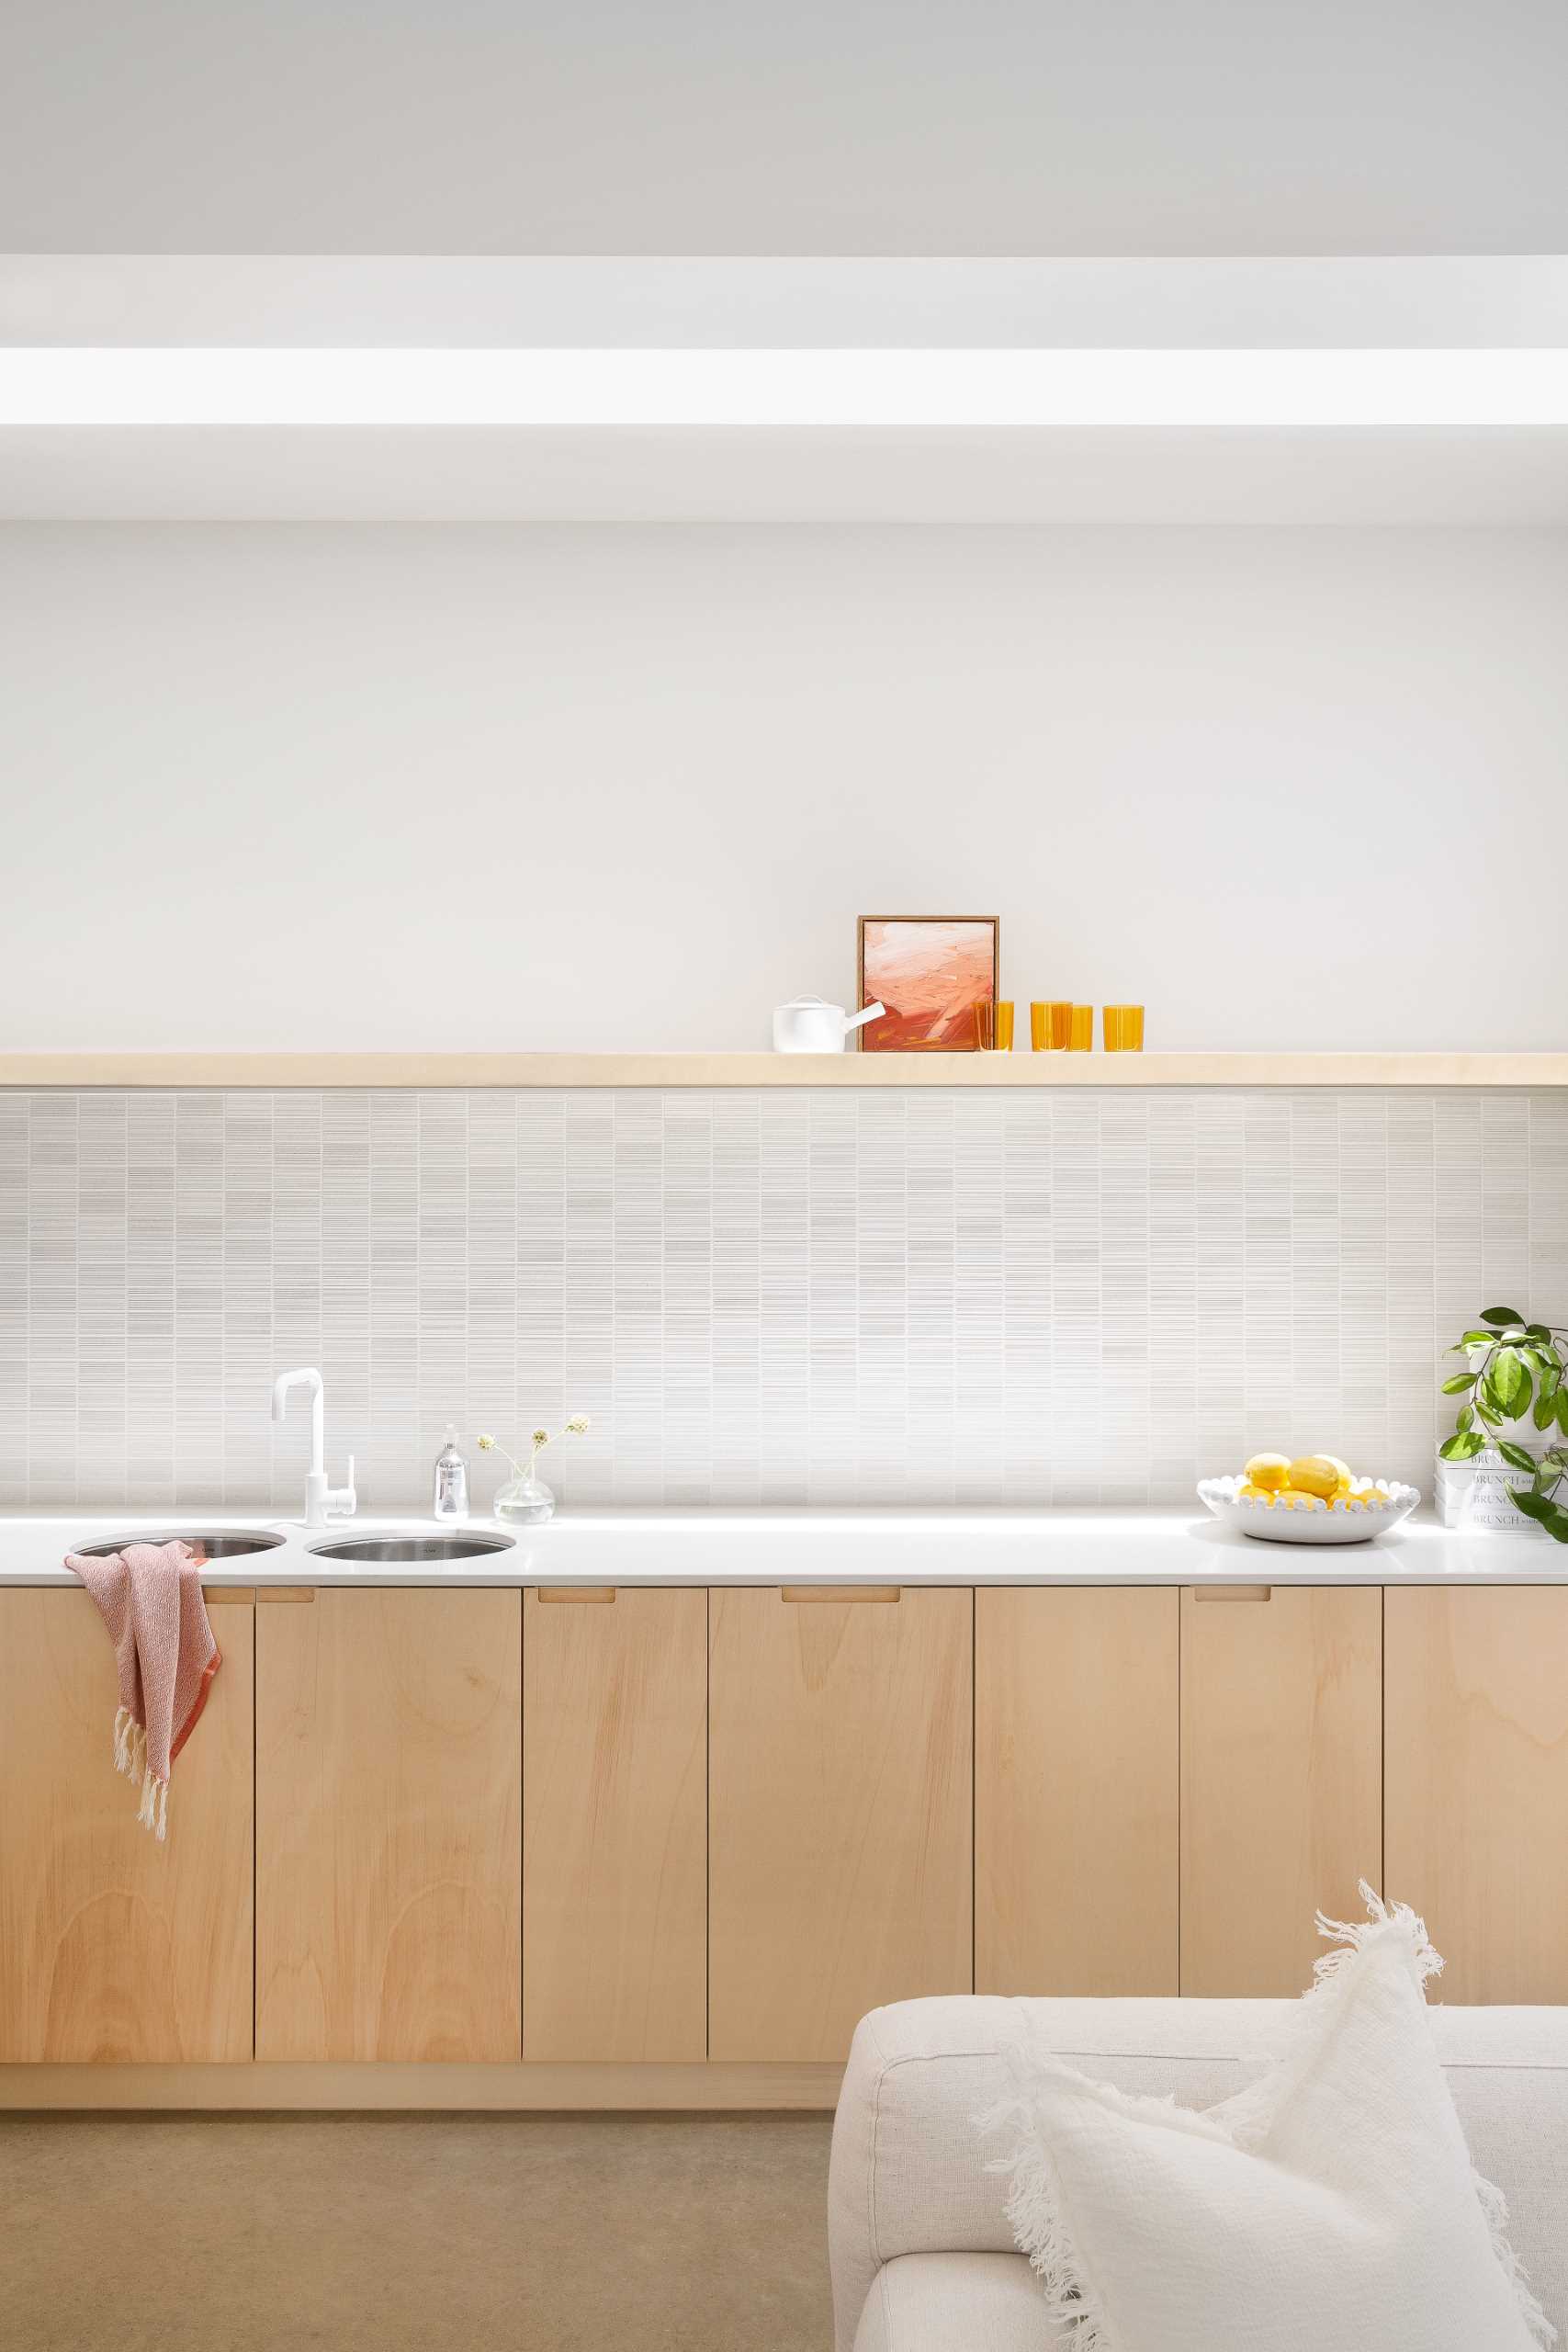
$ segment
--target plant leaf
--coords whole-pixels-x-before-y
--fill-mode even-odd
[[[1454,1395],[1469,1390],[1473,1386],[1478,1376],[1474,1372],[1454,1375],[1443,1382],[1441,1391],[1445,1395]]]
[[[1568,1435],[1568,1383],[1559,1386],[1555,1401],[1555,1407],[1559,1428],[1564,1435]]]
[[[1483,1450],[1486,1441],[1479,1431],[1472,1430],[1466,1432],[1457,1433],[1445,1442],[1439,1449],[1440,1458],[1450,1461],[1467,1461]]]
[[[1492,1348],[1496,1342],[1496,1334],[1489,1331],[1472,1329],[1462,1334],[1461,1341],[1457,1345],[1456,1351],[1483,1347]]]
[[[1546,1497],[1532,1489],[1512,1492],[1511,1499],[1515,1507],[1529,1518],[1543,1525],[1548,1523],[1549,1514],[1558,1508]]]
[[[1523,1358],[1512,1347],[1503,1347],[1499,1351],[1489,1375],[1492,1390],[1500,1412],[1507,1417],[1518,1417],[1530,1403],[1533,1385],[1530,1372]]]
[[[1522,1445],[1509,1440],[1499,1440],[1497,1450],[1509,1465],[1525,1472],[1533,1477],[1537,1469],[1537,1459]]]
[[[1544,1430],[1552,1425],[1555,1419],[1555,1400],[1553,1389],[1549,1388],[1544,1374],[1532,1410],[1534,1424],[1538,1430]]]
[[[1461,1433],[1471,1429],[1476,1417],[1473,1405],[1468,1402],[1459,1411],[1456,1419],[1456,1430]]]
[[[1488,1326],[1502,1327],[1523,1324],[1524,1319],[1515,1309],[1503,1307],[1493,1307],[1482,1311],[1480,1320]]]
[[[1525,1328],[1528,1338],[1540,1346],[1551,1348],[1551,1333],[1550,1328],[1539,1323],[1530,1323]]]

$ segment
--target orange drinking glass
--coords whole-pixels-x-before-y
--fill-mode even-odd
[[[1140,1005],[1105,1005],[1102,1015],[1104,1049],[1108,1052],[1144,1050],[1144,1007]]]
[[[1067,1046],[1069,1051],[1086,1052],[1092,1049],[1093,1036],[1093,1007],[1074,1005],[1070,1009],[1070,1021]]]
[[[1031,1002],[1031,1024],[1032,1043],[1033,1051],[1062,1050],[1068,1046],[1071,1030],[1072,1004],[1066,1001],[1045,1001]]]
[[[1014,1006],[1011,1001],[985,1001],[974,1006],[976,1044],[980,1051],[1011,1051],[1013,1044]]]

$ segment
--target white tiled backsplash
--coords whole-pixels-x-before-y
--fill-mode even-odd
[[[546,1473],[567,1498],[670,1504],[1174,1501],[1258,1446],[1322,1447],[1429,1488],[1440,1351],[1482,1306],[1568,1317],[1568,1094],[1390,1091],[915,1091],[0,1093],[0,1499],[8,1504],[298,1501],[309,1417],[273,1429],[267,1391],[276,1370],[317,1362],[326,1377],[330,1472],[355,1453],[363,1509],[427,1508],[430,1467],[449,1419],[465,1432],[479,1503],[496,1478],[470,1440],[588,1412],[592,1434],[551,1449]]]

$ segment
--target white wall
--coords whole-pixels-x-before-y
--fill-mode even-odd
[[[7,0],[0,83],[0,249],[39,252],[1020,254],[1540,252],[1568,245],[1568,142],[1562,135],[1568,11],[1547,0],[1125,0],[1098,7],[1074,0]]]
[[[5,1047],[739,1047],[765,1043],[769,1007],[800,989],[849,996],[858,912],[998,911],[1008,993],[1145,1000],[1151,1047],[1560,1047],[1564,1041],[1560,901],[1568,841],[1568,534],[826,529],[205,528],[0,530],[0,717],[7,855],[0,883]]]

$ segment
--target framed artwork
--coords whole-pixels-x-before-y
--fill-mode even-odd
[[[997,997],[999,923],[997,917],[862,917],[859,922],[858,1006],[879,1001],[886,1007],[886,1017],[871,1023],[858,1034],[863,1052],[970,1051],[976,1049],[973,1006]]]

